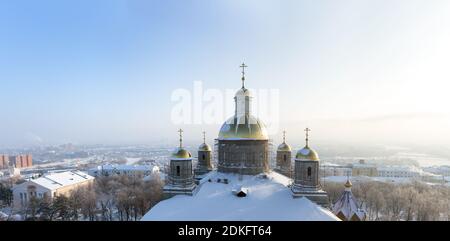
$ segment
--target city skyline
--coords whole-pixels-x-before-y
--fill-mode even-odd
[[[177,129],[189,127],[185,133],[187,140],[201,140],[204,129],[209,140],[216,138],[221,123],[181,125],[172,123],[171,111],[175,103],[171,99],[172,93],[179,88],[192,90],[195,81],[201,81],[205,89],[239,89],[241,73],[238,66],[244,61],[249,67],[246,71],[246,86],[252,89],[277,89],[280,94],[279,131],[271,136],[276,142],[281,142],[281,132],[286,129],[288,141],[299,142],[304,138],[302,130],[307,126],[312,129],[312,142],[317,145],[321,141],[331,142],[437,144],[444,145],[450,141],[450,111],[447,106],[450,101],[447,91],[450,74],[446,64],[450,55],[450,17],[446,14],[450,9],[449,1],[322,1],[316,3],[307,1],[197,1],[190,3],[179,2],[115,1],[84,1],[62,2],[50,0],[23,4],[13,2],[3,3],[0,9],[0,27],[7,38],[0,38],[0,78],[1,84],[0,107],[5,117],[0,119],[1,147],[55,144],[59,143],[102,144],[156,143],[163,140],[177,144]],[[223,99],[230,104],[233,99]]]

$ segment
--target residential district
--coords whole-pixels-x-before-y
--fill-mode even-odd
[[[403,156],[405,152],[395,152],[388,156],[344,157],[338,153],[321,158],[318,150],[321,144],[314,141],[313,131],[305,126],[304,133],[289,133],[284,131],[282,140],[274,140],[269,137],[263,121],[252,114],[252,93],[245,85],[245,64],[242,64],[242,85],[235,95],[235,114],[224,122],[215,139],[208,139],[204,131],[197,149],[192,142],[187,145],[183,142],[183,130],[178,130],[179,142],[177,146],[162,145],[158,147],[138,146],[85,146],[70,144],[57,146],[14,149],[4,149],[0,157],[1,198],[0,203],[0,220],[222,220],[324,220],[328,221],[401,220],[446,220],[450,217],[448,199],[431,210],[427,199],[419,198],[425,188],[440,188],[436,193],[433,189],[426,190],[437,195],[445,195],[449,188],[450,165],[434,164],[432,157],[422,156],[420,160]],[[391,209],[389,200],[404,200],[391,195],[414,195],[415,200],[408,199],[398,204],[406,208]],[[288,135],[304,136],[304,141],[299,148],[293,148],[288,142]],[[420,184],[422,191],[415,191]]]

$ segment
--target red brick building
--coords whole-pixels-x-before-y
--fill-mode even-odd
[[[17,168],[31,167],[32,165],[32,155],[28,154],[26,155],[24,155],[10,156],[10,161],[11,165],[13,165]]]
[[[11,166],[18,168],[31,167],[32,165],[32,155],[30,154],[27,154],[23,155],[10,156],[6,155],[0,155],[0,169],[5,169]]]
[[[4,169],[8,168],[9,161],[9,157],[6,155],[1,155],[0,153],[0,169]]]

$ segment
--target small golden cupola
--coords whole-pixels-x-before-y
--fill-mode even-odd
[[[195,190],[197,186],[194,181],[194,177],[192,167],[192,157],[191,153],[183,148],[182,138],[182,134],[183,130],[179,129],[179,142],[180,142],[179,146],[174,152],[171,156],[169,162],[169,169],[167,175],[166,184],[163,188],[163,193],[165,197],[171,197],[175,195],[193,195]]]
[[[202,132],[203,136],[203,143],[199,146],[198,151],[212,151],[211,147],[206,143],[206,132]]]
[[[188,159],[192,158],[192,156],[190,152],[183,148],[182,138],[182,134],[183,130],[181,129],[177,132],[179,132],[179,146],[172,154],[172,158],[184,159]]]
[[[286,131],[283,131],[283,141],[278,147],[277,151],[282,151],[291,152],[292,150],[290,146],[286,142]]]
[[[323,190],[319,178],[320,169],[319,164],[319,158],[317,152],[309,147],[309,133],[310,129],[306,127],[305,131],[306,135],[306,143],[305,147],[299,150],[296,155],[295,161],[294,172],[294,177],[293,175],[294,182],[291,188],[292,193],[294,197],[305,197],[314,202],[325,207],[329,208],[329,200],[327,192]]]
[[[283,131],[283,142],[278,146],[276,156],[276,164],[275,171],[276,171],[288,177],[292,177],[292,150],[290,146],[286,143],[286,131]]]
[[[208,173],[213,170],[212,159],[212,149],[206,142],[206,132],[203,131],[203,143],[199,146],[198,151],[198,160],[196,168],[194,170],[195,177],[199,182],[204,176],[204,175]]]
[[[305,129],[306,135],[306,143],[305,147],[299,150],[296,155],[296,159],[300,160],[313,161],[319,161],[319,157],[316,151],[309,147],[309,132],[312,131],[308,128]]]

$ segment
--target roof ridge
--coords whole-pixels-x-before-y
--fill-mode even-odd
[[[58,184],[62,186],[65,186],[63,184],[56,181],[46,176],[43,176],[43,178],[44,178]]]
[[[85,179],[89,179],[85,176],[81,175],[80,174],[75,172],[76,171],[69,171],[72,173]]]

